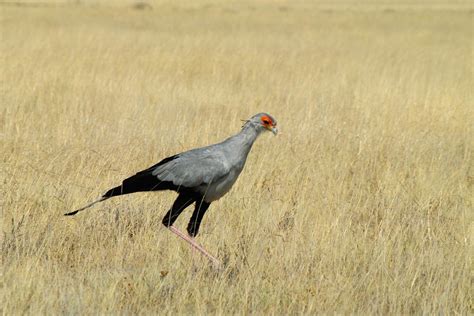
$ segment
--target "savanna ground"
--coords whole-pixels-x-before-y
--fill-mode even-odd
[[[372,6],[260,2],[232,2],[152,3],[154,9],[136,10],[127,3],[93,3],[77,1],[69,5],[1,6],[1,90],[3,314],[139,314],[162,313],[272,314],[321,313],[472,313],[473,156],[472,8],[461,3]],[[85,204],[130,175],[176,152],[222,140],[240,129],[242,119],[265,110],[278,118],[281,136],[263,135],[255,144],[240,179],[228,195],[212,205],[205,217],[198,240],[225,263],[223,271],[216,271],[184,243],[161,226],[161,219],[176,195],[171,192],[138,194],[112,199],[72,218],[61,215]],[[176,224],[184,228],[191,212],[185,212]]]

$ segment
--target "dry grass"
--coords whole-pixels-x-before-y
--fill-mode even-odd
[[[473,144],[472,11],[460,10],[321,10],[318,6],[262,3],[252,4],[203,3],[199,6],[156,4],[153,10],[135,10],[123,6],[1,7],[1,84],[2,196],[3,314],[110,314],[119,313],[273,314],[318,313],[472,313],[471,275],[472,235]],[[137,194],[108,201],[69,219],[61,215],[94,198],[129,175],[173,153],[220,140],[238,131],[242,120],[259,111],[268,111],[280,121],[281,137],[262,136],[255,145],[243,174],[229,195],[213,204],[202,226],[199,241],[226,263],[225,271],[218,273],[160,224],[161,218],[176,195],[172,193]],[[189,210],[176,224],[184,227],[190,214]]]

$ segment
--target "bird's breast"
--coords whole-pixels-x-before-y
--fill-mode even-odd
[[[218,179],[214,179],[210,184],[206,185],[202,185],[199,189],[200,193],[204,195],[204,200],[209,203],[218,200],[228,192],[236,181],[239,175],[243,168],[232,168],[228,174]]]

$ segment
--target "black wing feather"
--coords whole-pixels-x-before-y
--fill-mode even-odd
[[[103,196],[107,198],[137,192],[151,191],[166,190],[172,190],[177,191],[179,187],[168,181],[162,181],[156,176],[152,175],[153,170],[157,167],[175,159],[180,155],[173,155],[175,156],[168,157],[162,160],[158,163],[122,181],[122,185],[113,188],[107,191]]]

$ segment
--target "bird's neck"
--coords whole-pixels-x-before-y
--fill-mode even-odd
[[[237,147],[241,150],[240,154],[246,157],[250,151],[253,144],[261,132],[256,128],[250,124],[246,124],[239,133],[232,137],[232,142],[237,145]]]
[[[250,124],[247,124],[242,127],[242,129],[236,136],[243,140],[242,141],[250,146],[252,146],[255,141],[260,134],[261,130]]]

